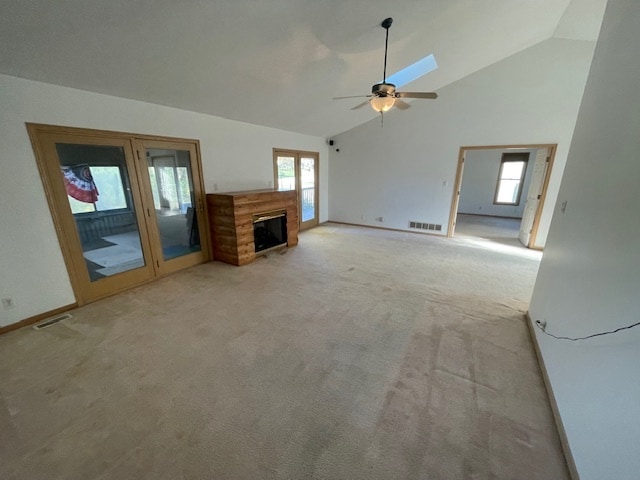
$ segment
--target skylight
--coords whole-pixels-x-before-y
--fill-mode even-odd
[[[388,77],[386,81],[393,84],[397,87],[401,87],[430,72],[438,68],[433,53]]]

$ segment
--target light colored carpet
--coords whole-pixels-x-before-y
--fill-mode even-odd
[[[73,311],[73,318],[41,331],[25,328],[0,337],[0,479],[385,479],[568,479],[553,419],[524,318],[539,261],[514,252],[504,253],[461,238],[451,239],[329,224],[301,234],[300,245],[281,254],[273,253],[241,268],[213,261]]]

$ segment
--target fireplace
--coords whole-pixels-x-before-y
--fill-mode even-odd
[[[266,190],[207,194],[207,202],[210,228],[213,247],[214,259],[235,265],[246,265],[255,260],[256,256],[282,245],[293,247],[298,244],[298,194],[296,190],[282,191]],[[276,217],[272,223],[268,217]],[[270,242],[274,246],[267,246]]]
[[[287,225],[286,210],[271,211],[253,215],[254,244],[256,253],[263,252],[270,249],[287,245]]]

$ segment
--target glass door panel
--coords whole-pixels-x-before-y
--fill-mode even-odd
[[[180,150],[152,150],[146,150],[146,157],[162,250],[163,260],[169,260],[176,257],[201,251],[201,244],[199,234],[197,217],[194,213],[194,201],[195,195],[188,151]]]
[[[301,219],[302,223],[313,221],[316,217],[316,194],[315,183],[316,163],[314,157],[300,157],[301,208]]]
[[[77,303],[81,305],[143,283],[154,276],[150,246],[143,214],[144,210],[137,179],[132,142],[118,134],[107,132],[98,135],[93,131],[43,125],[28,124],[29,133],[33,143],[37,161],[52,216]]]
[[[107,277],[145,266],[140,234],[127,166],[124,148],[119,146],[93,145],[66,143],[56,143],[55,146],[67,199],[80,241],[82,254],[90,281],[97,282]]]
[[[277,190],[281,191],[285,190],[296,190],[296,158],[292,156],[283,156],[277,155],[276,161]]]
[[[163,273],[206,261],[208,256],[206,229],[203,233],[199,226],[207,224],[204,215],[204,195],[200,177],[195,146],[191,144],[173,143],[153,141],[143,141],[139,147],[144,154],[141,169],[147,173],[145,180],[148,204],[153,206],[148,209],[150,233],[155,247],[156,267]]]

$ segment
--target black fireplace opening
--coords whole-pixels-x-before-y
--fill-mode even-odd
[[[286,211],[278,211],[276,212],[270,212],[258,215],[254,215],[253,220],[254,234],[255,252],[257,253],[275,247],[287,245]]]

